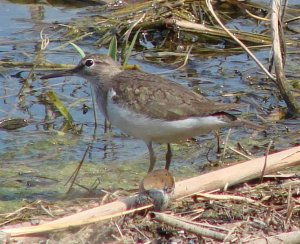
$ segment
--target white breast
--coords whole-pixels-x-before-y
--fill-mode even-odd
[[[107,111],[109,121],[115,126],[119,128],[123,131],[134,137],[142,139],[145,141],[151,141],[165,143],[177,142],[202,134],[208,133],[209,131],[223,127],[230,127],[230,124],[227,123],[215,116],[199,117],[193,117],[181,120],[171,121],[150,118],[145,115],[139,114],[129,110],[123,106],[114,103],[112,99],[116,94],[114,90],[110,90],[108,94]]]

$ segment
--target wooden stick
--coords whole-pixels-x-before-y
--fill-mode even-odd
[[[252,179],[260,177],[262,169],[264,165],[265,156],[242,163],[238,164],[212,172],[185,180],[176,183],[174,192],[173,199],[177,199],[192,195],[199,192],[205,192],[219,189],[223,189],[226,185],[230,186],[251,180]],[[136,203],[138,200],[138,196],[134,196],[128,198],[110,203],[69,216],[36,226],[23,227],[17,228],[3,228],[1,231],[11,234],[11,236],[15,236],[36,233],[46,232],[51,230],[55,230],[92,223],[122,215],[128,213],[124,211],[134,208]],[[265,172],[267,174],[299,164],[300,164],[300,146],[283,151],[269,155],[268,156],[268,164]],[[152,206],[149,205],[143,208],[148,208]],[[133,213],[134,210],[128,211]]]
[[[180,218],[166,214],[162,213],[154,212],[149,213],[149,215],[152,219],[162,223],[164,223],[176,228],[182,229],[188,232],[193,233],[200,236],[212,238],[216,240],[220,240],[223,241],[226,237],[227,235],[223,233],[206,228],[201,227],[196,224],[198,223],[189,222],[191,221],[187,222],[184,218]],[[227,240],[229,241],[233,238],[229,238]]]
[[[254,179],[260,177],[261,172],[263,168],[265,160],[265,157],[262,157],[251,160],[222,169],[202,175],[179,182],[177,182],[175,186],[175,190],[174,194],[176,199],[184,197],[188,195],[192,195],[198,192],[205,192],[214,190],[221,189],[228,184],[228,186],[234,185]],[[285,168],[300,164],[300,146],[299,146],[284,151],[268,155],[268,164],[265,173],[269,174]]]

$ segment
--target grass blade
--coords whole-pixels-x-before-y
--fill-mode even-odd
[[[86,56],[84,52],[79,46],[74,43],[71,42],[70,44],[73,46],[76,51],[80,54],[81,58],[84,58]]]
[[[65,107],[57,95],[52,91],[50,91],[46,93],[47,96],[50,100],[63,116],[67,122],[71,125],[72,125],[73,121],[73,119],[67,108]]]
[[[129,47],[127,48],[123,64],[124,68],[126,66],[130,56],[131,56],[132,51],[135,44],[138,36],[141,29],[139,29],[135,34],[131,43]]]
[[[117,41],[116,36],[113,36],[110,43],[109,47],[108,54],[112,59],[116,61],[117,59]]]

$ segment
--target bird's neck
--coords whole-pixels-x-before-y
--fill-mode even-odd
[[[93,85],[101,85],[109,83],[111,79],[112,79],[120,73],[123,71],[117,66],[114,66],[112,67],[108,69],[108,68],[101,70],[101,72],[97,73],[95,71],[94,75],[91,75],[87,78],[86,76],[85,78],[89,80]]]
[[[111,72],[102,72],[101,75],[97,75],[97,76],[88,80],[91,82],[94,92],[96,99],[97,104],[102,114],[107,118],[107,113],[106,109],[107,105],[107,95],[108,91],[111,86],[111,80],[120,73],[123,71],[118,67],[112,67],[110,71]]]

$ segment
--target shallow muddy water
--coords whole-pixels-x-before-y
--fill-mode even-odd
[[[67,25],[72,20],[81,18],[89,15],[88,7],[81,6],[76,8],[59,4],[50,5],[38,4],[24,4],[1,1],[0,14],[0,120],[21,118],[29,121],[29,125],[15,130],[0,130],[0,212],[7,212],[21,205],[23,199],[30,201],[38,199],[53,200],[63,198],[68,188],[65,184],[84,154],[89,143],[94,142],[86,158],[77,182],[89,189],[95,181],[100,180],[99,188],[108,190],[137,188],[148,167],[148,150],[142,141],[129,137],[116,128],[110,133],[104,135],[103,116],[98,113],[98,125],[95,129],[90,86],[87,82],[78,78],[59,78],[47,81],[43,81],[38,78],[49,71],[45,68],[37,67],[32,70],[30,65],[35,60],[40,49],[40,31],[48,35],[51,43],[41,54],[40,60],[46,60],[59,64],[77,64],[80,58],[78,53],[69,45],[61,45],[68,42],[67,37],[61,37],[61,33],[52,30],[51,26],[53,22]],[[174,71],[176,67],[165,64],[154,64],[144,59],[142,53],[138,53],[130,59],[129,63],[139,65],[145,72],[158,73],[183,85],[199,91],[207,97],[216,101],[234,102],[238,93],[242,102],[249,104],[241,114],[256,122],[261,123],[256,114],[268,120],[270,107],[285,105],[279,100],[273,83],[266,83],[264,76],[245,53],[230,55],[192,55],[189,62],[185,68]],[[274,140],[274,150],[284,149],[299,142],[299,119],[282,120],[277,123],[269,122],[267,133],[250,131],[242,128],[235,129],[231,132],[229,142],[233,147],[238,141],[255,155],[262,155],[269,140]],[[203,164],[207,162],[206,153],[217,143],[212,133],[208,135],[197,137],[197,142],[188,142],[182,145],[174,145],[174,159],[171,167],[177,179],[186,178],[200,172]],[[80,132],[62,131],[64,121],[55,108],[45,100],[45,94],[49,91],[54,91],[70,111]],[[287,76],[293,78],[299,74],[299,52],[293,49],[288,52]],[[264,26],[257,26],[256,22],[239,18],[227,24],[251,32],[264,30]],[[97,48],[92,37],[76,42],[87,53],[108,53],[106,48]],[[165,145],[155,145],[158,158],[157,167],[163,167],[164,161]],[[269,48],[254,52],[263,63],[267,63],[269,55]],[[87,191],[77,185],[72,197],[79,196]],[[229,161],[241,160],[241,158],[229,151],[227,156]],[[225,139],[228,130],[222,130],[222,138]],[[27,79],[31,71],[35,74],[33,79]],[[89,108],[87,112],[83,112],[84,104]],[[299,35],[294,34],[295,41],[299,41]],[[215,159],[215,152],[208,156]],[[299,28],[299,22],[294,26]]]

